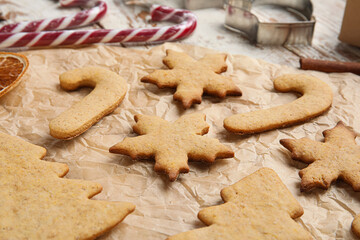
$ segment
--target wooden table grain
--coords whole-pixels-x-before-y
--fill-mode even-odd
[[[360,48],[343,43],[338,40],[338,36],[340,31],[346,0],[327,0],[326,4],[321,0],[313,0],[314,10],[314,14],[316,21],[314,36],[311,46],[262,46],[250,43],[247,38],[237,33],[232,32],[224,28],[223,24],[225,16],[224,10],[215,8],[207,9],[202,9],[194,11],[198,18],[198,26],[195,32],[188,38],[182,41],[184,43],[206,47],[233,54],[241,54],[265,60],[269,62],[299,67],[299,57],[305,57],[316,58],[325,60],[348,61],[360,61]],[[9,23],[28,20],[34,20],[43,18],[63,16],[80,11],[82,8],[61,8],[57,1],[49,0],[38,0],[34,1],[22,0],[0,0],[0,11],[3,21],[0,22],[0,26]],[[137,6],[128,6],[121,0],[106,0],[109,6],[107,15],[98,23],[85,28],[119,28],[121,29],[139,27],[151,27],[141,13],[145,10]],[[183,0],[158,0],[155,2],[161,4],[179,8],[183,7]],[[125,45],[121,45],[127,47],[146,48],[150,46],[141,46]],[[271,11],[267,15],[266,11],[261,17],[266,18],[271,18]],[[157,25],[165,25],[169,23],[157,23]]]

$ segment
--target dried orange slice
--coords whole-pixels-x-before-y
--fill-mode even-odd
[[[15,88],[20,81],[23,75],[27,69],[29,64],[28,59],[23,55],[15,53],[5,52],[0,52],[0,97]]]

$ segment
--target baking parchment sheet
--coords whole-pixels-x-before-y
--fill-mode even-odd
[[[318,189],[308,193],[301,193],[299,189],[300,178],[297,172],[307,165],[293,160],[288,151],[279,144],[281,138],[298,138],[307,137],[313,140],[323,141],[322,131],[334,127],[337,122],[341,120],[358,134],[360,130],[360,93],[360,77],[352,74],[328,74],[312,71],[305,72],[324,81],[330,85],[334,94],[333,105],[328,112],[304,124],[263,133],[246,136],[240,136],[227,132],[223,127],[224,118],[234,114],[271,107],[290,102],[298,97],[295,93],[279,93],[274,90],[272,80],[283,74],[304,72],[294,68],[272,64],[252,58],[228,53],[228,70],[223,74],[231,77],[236,84],[243,92],[243,96],[218,99],[214,97],[204,96],[202,103],[185,111],[179,102],[173,100],[174,89],[158,89],[155,85],[140,83],[140,78],[156,69],[166,69],[162,62],[166,48],[185,52],[197,59],[214,51],[200,47],[166,43],[152,48],[148,51],[112,46],[97,45],[75,49],[67,48],[32,50],[23,53],[29,58],[30,66],[19,86],[0,99],[0,131],[13,135],[46,148],[48,152],[44,160],[66,163],[70,168],[67,178],[90,180],[102,184],[103,192],[92,199],[133,202],[137,209],[109,233],[98,239],[104,240],[121,239],[164,239],[170,235],[205,226],[197,218],[197,212],[203,208],[223,203],[220,197],[221,189],[234,183],[264,166],[274,169],[285,184],[304,208],[304,215],[296,221],[305,228],[317,239],[356,239],[350,229],[354,216],[360,212],[360,193],[355,193],[350,186],[340,181],[333,184],[327,191]],[[202,112],[206,114],[210,130],[207,136],[218,139],[223,143],[231,147],[235,153],[235,158],[216,160],[214,164],[200,163],[190,163],[190,173],[181,174],[177,181],[170,183],[165,175],[159,175],[153,171],[154,162],[150,160],[135,161],[127,156],[108,153],[108,148],[126,137],[136,136],[132,130],[135,114],[155,115],[171,121],[191,112]],[[86,66],[102,66],[117,73],[127,80],[128,91],[124,100],[113,113],[105,117],[79,137],[71,140],[59,140],[50,136],[48,125],[50,121],[89,93],[92,89],[84,88],[77,91],[67,92],[61,89],[59,83],[59,75],[65,71]]]

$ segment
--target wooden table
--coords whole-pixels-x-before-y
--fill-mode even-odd
[[[346,0],[327,0],[325,5],[322,0],[313,0],[314,10],[314,15],[316,18],[316,23],[312,46],[260,46],[252,44],[244,37],[228,30],[223,27],[224,19],[224,10],[220,9],[204,9],[194,11],[198,18],[198,27],[192,36],[182,41],[184,43],[202,46],[233,54],[241,54],[263,59],[269,62],[294,66],[299,67],[298,61],[299,57],[307,57],[328,60],[351,61],[360,61],[360,49],[341,42],[338,39]],[[0,25],[19,21],[40,19],[50,17],[59,17],[78,12],[81,8],[60,8],[58,1],[42,0],[37,0],[35,5],[32,1],[24,0],[0,0],[0,10],[2,17],[5,21],[0,22]],[[119,28],[148,27],[150,26],[139,13],[144,9],[126,6],[121,0],[107,0],[109,9],[106,15],[98,24],[86,27],[89,28]],[[175,7],[183,7],[183,0],[166,1],[162,0],[156,2]],[[264,17],[268,17],[265,12]]]

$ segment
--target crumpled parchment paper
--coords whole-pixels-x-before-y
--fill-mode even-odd
[[[333,183],[328,191],[317,189],[309,193],[301,193],[299,189],[300,178],[297,172],[307,165],[293,160],[288,151],[279,144],[281,138],[299,138],[306,137],[319,141],[323,140],[322,131],[333,127],[340,120],[350,127],[358,134],[360,130],[360,93],[360,77],[352,74],[328,74],[311,71],[305,73],[319,78],[330,85],[334,94],[333,106],[328,112],[304,124],[263,133],[246,136],[240,136],[227,132],[223,127],[224,118],[233,114],[280,105],[296,99],[296,93],[279,93],[274,90],[272,82],[274,78],[283,74],[305,72],[289,67],[271,64],[263,61],[244,56],[228,54],[228,71],[222,74],[230,76],[243,93],[242,97],[228,97],[222,100],[214,97],[203,97],[203,103],[184,111],[179,102],[173,101],[173,89],[159,89],[154,85],[141,83],[140,78],[155,69],[166,68],[162,63],[166,48],[185,52],[196,58],[214,51],[194,46],[169,43],[160,46],[153,47],[148,51],[101,45],[74,49],[68,48],[33,50],[23,53],[29,58],[30,66],[19,86],[0,99],[1,107],[0,113],[1,131],[46,148],[48,152],[44,160],[66,163],[71,168],[66,178],[83,179],[97,182],[103,185],[103,192],[93,198],[112,201],[127,201],[136,204],[136,210],[114,229],[99,239],[164,239],[170,235],[205,226],[197,218],[197,214],[200,209],[222,203],[220,196],[221,189],[234,183],[263,166],[274,169],[302,206],[305,213],[297,221],[317,239],[356,239],[350,229],[354,216],[360,213],[360,193],[355,193],[350,186],[342,182]],[[198,163],[190,163],[190,173],[180,175],[178,180],[172,183],[163,175],[159,175],[153,171],[154,162],[150,160],[133,161],[130,157],[108,153],[108,148],[128,136],[136,136],[132,130],[134,114],[143,114],[156,115],[170,121],[176,120],[179,116],[197,111],[205,113],[210,130],[207,136],[217,138],[223,143],[231,147],[235,153],[235,158],[217,160],[214,164]],[[60,88],[58,76],[68,70],[90,65],[105,67],[117,73],[126,79],[129,89],[123,102],[113,113],[105,117],[79,137],[66,141],[55,139],[49,135],[48,122],[92,91],[86,88],[68,93]]]

